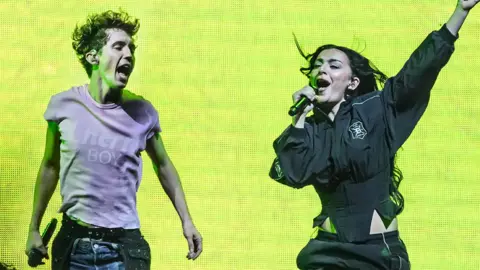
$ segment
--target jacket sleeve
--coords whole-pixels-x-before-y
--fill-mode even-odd
[[[324,134],[316,134],[314,124],[306,122],[305,127],[301,129],[290,126],[274,141],[273,145],[276,155],[270,170],[269,176],[278,182],[294,188],[302,188],[311,184],[318,176],[322,176],[328,178],[328,164],[330,149]]]
[[[387,129],[387,136],[390,147],[393,154],[399,149],[408,138],[425,111],[429,101],[430,93],[441,70],[447,63],[454,51],[454,43],[459,37],[451,34],[444,24],[441,29],[430,33],[417,49],[413,53],[397,75],[388,79],[381,94],[385,108]]]

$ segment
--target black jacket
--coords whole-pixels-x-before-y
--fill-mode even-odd
[[[397,151],[407,139],[425,111],[428,104],[431,90],[441,69],[448,61],[454,50],[454,43],[457,38],[443,25],[441,30],[431,32],[410,57],[399,73],[386,81],[383,91],[377,91],[350,99],[342,103],[333,122],[316,111],[307,119],[303,130],[290,125],[273,143],[276,157],[270,170],[270,177],[283,184],[296,188],[313,185],[321,200],[322,210],[319,216],[314,219],[314,227],[322,224],[328,216],[333,223],[342,242],[360,242],[366,240],[369,235],[373,211],[377,210],[381,217],[391,221],[396,215],[399,206],[393,202],[389,194],[392,183],[393,160]]]

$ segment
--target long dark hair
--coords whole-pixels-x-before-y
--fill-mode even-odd
[[[306,59],[309,65],[306,67],[301,67],[300,70],[305,76],[310,79],[310,75],[314,67],[316,59],[321,52],[327,49],[336,49],[345,53],[349,60],[353,76],[360,78],[360,83],[354,92],[348,93],[345,94],[345,99],[363,95],[374,91],[378,91],[383,88],[388,77],[381,71],[367,58],[355,51],[346,47],[330,44],[328,44],[318,47],[314,53],[310,54],[305,54],[302,50],[295,35],[294,36],[295,44],[302,57]],[[392,181],[390,186],[389,193],[392,200],[397,206],[396,213],[398,215],[403,211],[404,205],[404,198],[399,189],[400,184],[403,179],[403,174],[396,164],[396,155],[390,160],[392,169],[391,176]]]

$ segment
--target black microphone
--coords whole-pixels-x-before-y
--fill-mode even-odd
[[[293,116],[299,113],[299,112],[303,112],[303,111],[305,108],[306,107],[312,103],[308,98],[302,95],[300,99],[293,105],[291,106],[289,112],[287,113],[291,116]]]
[[[291,116],[293,116],[300,112],[304,112],[303,111],[308,105],[312,104],[312,101],[311,101],[306,97],[302,95],[300,99],[293,105],[291,107],[288,113]],[[313,76],[311,76],[309,82],[309,86],[313,88],[313,89],[317,89],[317,78]]]
[[[42,235],[42,241],[45,248],[48,244],[56,228],[57,223],[57,219],[53,218],[47,226],[44,231]],[[33,249],[29,252],[28,257],[28,262],[29,266],[34,267],[38,266],[38,265],[42,264],[42,260],[44,256],[40,251],[36,249]]]

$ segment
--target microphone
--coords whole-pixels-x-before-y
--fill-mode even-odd
[[[289,112],[287,113],[291,116],[293,116],[300,112],[304,112],[303,111],[305,108],[313,102],[308,99],[308,98],[303,95],[302,95],[300,99],[293,105],[291,106]],[[311,75],[309,82],[309,86],[315,89],[317,89],[317,81],[316,77],[312,76]]]
[[[49,223],[45,229],[42,235],[42,241],[45,248],[48,244],[55,230],[57,223],[57,219],[53,218]],[[43,264],[42,260],[44,257],[42,253],[36,249],[33,249],[29,252],[28,257],[28,262],[29,266],[34,267],[39,266],[37,265]]]
[[[303,95],[302,95],[300,99],[293,105],[290,108],[288,114],[291,116],[293,116],[299,113],[299,112],[303,112],[304,108],[311,104],[311,102],[308,98]]]

